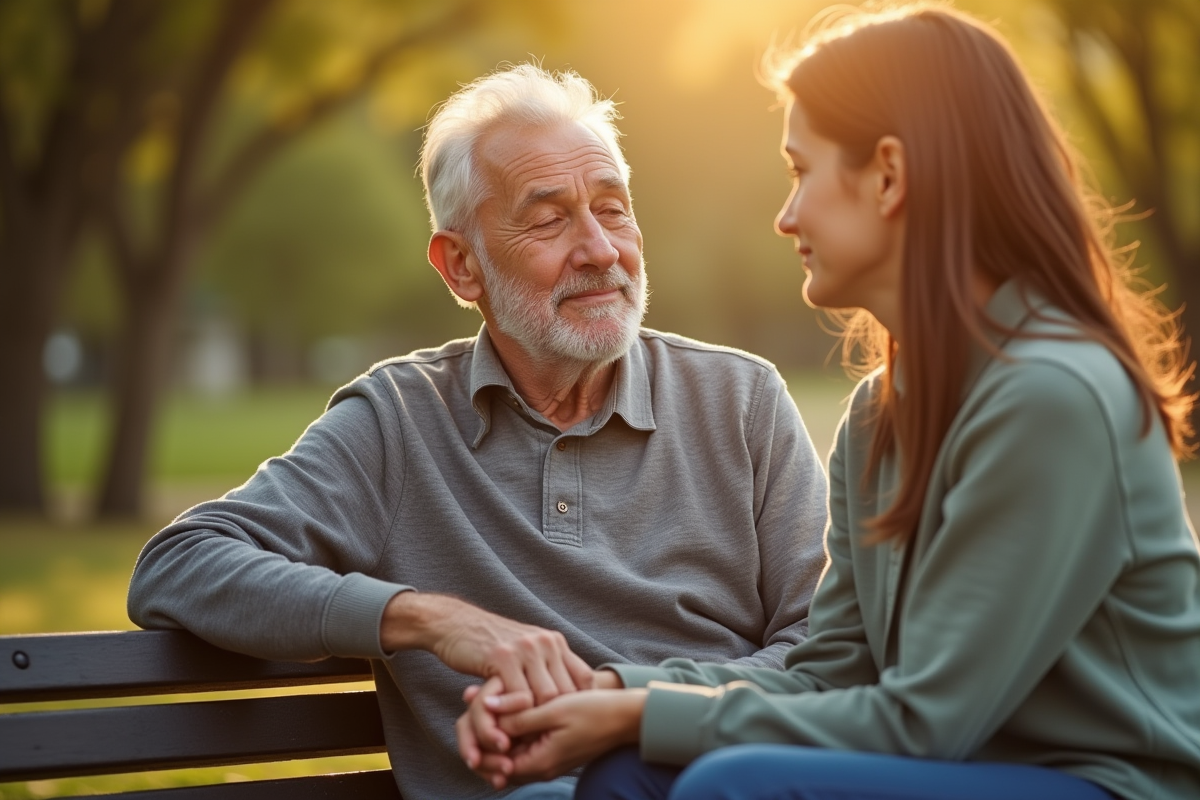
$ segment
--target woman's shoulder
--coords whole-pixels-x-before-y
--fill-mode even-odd
[[[1145,443],[1147,412],[1142,396],[1120,359],[1104,344],[1086,336],[1066,318],[1052,311],[1023,325],[1019,334],[1005,343],[999,355],[993,357],[966,395],[959,425],[968,428],[982,427],[1004,436],[1021,436],[1067,443],[1073,434],[1106,440],[1113,454],[1138,449]],[[1157,428],[1157,415],[1149,414],[1151,424]],[[1160,430],[1151,437],[1157,447]]]
[[[860,378],[850,393],[847,405],[848,413],[853,416],[865,413],[877,402],[883,389],[883,383],[886,367],[880,366]]]
[[[1087,335],[1066,316],[1052,308],[1037,310],[1016,336],[1009,339],[980,380],[981,387],[995,391],[999,386],[1018,391],[1031,406],[1035,401],[1048,403],[1061,402],[1075,403],[1094,402],[1113,420],[1141,418],[1141,400],[1133,380],[1119,358],[1104,344]]]

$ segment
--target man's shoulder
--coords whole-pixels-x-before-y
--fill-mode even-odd
[[[403,355],[392,357],[375,363],[367,370],[366,375],[371,376],[381,372],[401,374],[408,372],[421,372],[427,367],[450,361],[458,361],[468,366],[474,353],[477,336],[449,341],[437,347],[418,349]]]
[[[654,361],[670,360],[702,362],[708,368],[723,367],[728,370],[757,374],[764,372],[776,373],[776,367],[768,360],[752,353],[732,347],[708,343],[680,335],[642,327],[639,332],[639,341]]]
[[[450,341],[438,347],[421,349],[377,362],[354,380],[337,390],[329,402],[330,408],[348,398],[356,396],[365,398],[375,405],[391,406],[401,394],[413,401],[422,397],[437,398],[443,403],[448,395],[465,396],[469,389],[472,357],[474,353],[476,337]]]

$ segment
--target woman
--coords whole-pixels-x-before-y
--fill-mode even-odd
[[[988,28],[950,9],[919,7],[839,19],[826,25],[788,65],[779,90],[788,102],[784,150],[796,181],[776,224],[803,256],[810,305],[855,310],[848,341],[874,370],[855,390],[830,459],[829,565],[812,604],[809,640],[792,650],[784,673],[671,659],[657,668],[611,665],[598,682],[628,690],[582,692],[518,713],[524,698],[509,696],[488,701],[518,745],[507,754],[469,755],[477,770],[497,783],[564,771],[618,745],[629,744],[588,767],[576,797],[767,798],[1200,798],[1200,557],[1184,511],[1174,458],[1184,453],[1190,402],[1182,387],[1189,374],[1172,319],[1148,296],[1131,290],[1088,206],[1063,140],[1004,43]]]

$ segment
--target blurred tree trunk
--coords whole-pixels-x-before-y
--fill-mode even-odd
[[[1200,155],[1200,82],[1196,77],[1200,64],[1200,6],[1192,0],[1162,0],[1153,4],[1139,0],[1047,0],[1066,27],[1070,77],[1075,98],[1087,122],[1139,210],[1150,211],[1146,223],[1167,264],[1171,287],[1183,303],[1181,318],[1185,334],[1193,340],[1192,357],[1200,355],[1200,276],[1200,220],[1194,212],[1200,205],[1200,181],[1179,158],[1180,143]],[[1087,49],[1101,46],[1132,89],[1136,112],[1144,121],[1140,129],[1114,117],[1103,98],[1103,90],[1086,66],[1096,62]],[[1193,411],[1193,427],[1200,432],[1200,405]],[[1175,48],[1161,38],[1167,34],[1180,38]],[[1171,82],[1184,89],[1182,93],[1167,91]]]
[[[116,156],[131,138],[133,126],[114,111],[127,100],[121,86],[129,86],[119,61],[109,58],[110,53],[128,50],[147,28],[149,2],[122,2],[98,24],[86,25],[67,3],[46,3],[37,10],[56,19],[66,34],[70,59],[64,70],[66,86],[49,110],[41,138],[34,147],[20,141],[14,121],[0,108],[0,197],[3,227],[0,231],[0,374],[5,378],[0,397],[0,511],[45,515],[44,468],[42,461],[42,414],[47,388],[42,359],[44,346],[53,326],[71,258],[92,198],[116,175]]]
[[[43,348],[51,330],[54,313],[72,236],[62,229],[65,221],[60,218],[43,219],[40,227],[27,217],[50,216],[31,213],[23,219],[6,206],[6,229],[0,252],[0,375],[4,375],[4,387],[0,394],[0,505],[0,511],[42,515],[46,511],[41,454],[41,416],[46,390],[42,358]]]
[[[118,342],[111,439],[96,510],[99,517],[126,517],[140,514],[147,457],[162,385],[168,367],[174,323],[189,262],[199,233],[195,205],[200,159],[221,91],[230,71],[275,0],[238,0],[226,3],[181,102],[174,160],[166,182],[164,206],[158,214],[159,224],[149,251],[143,254],[124,215],[120,187],[115,182],[99,213],[113,253],[125,306],[123,329]]]
[[[124,292],[127,311],[122,332],[117,344],[118,360],[112,388],[114,419],[112,425],[112,436],[103,483],[97,506],[98,515],[104,517],[136,516],[141,509],[143,481],[156,412],[171,351],[173,324],[176,317],[184,274],[184,259],[176,257],[148,266],[145,274],[130,283]]]

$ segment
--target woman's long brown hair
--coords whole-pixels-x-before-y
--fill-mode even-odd
[[[1119,258],[1111,244],[1111,210],[1091,200],[1073,153],[1003,40],[987,26],[944,6],[922,4],[875,12],[852,9],[827,14],[805,47],[788,61],[779,83],[801,106],[814,132],[839,144],[847,167],[861,167],[871,158],[881,137],[892,134],[903,141],[908,179],[899,327],[895,338],[863,310],[850,317],[843,352],[856,354],[861,370],[885,366],[869,463],[873,471],[888,452],[899,451],[902,480],[892,505],[872,522],[872,540],[906,540],[917,526],[936,454],[961,402],[971,342],[988,347],[988,332],[1013,334],[988,318],[973,296],[977,271],[998,284],[1013,278],[1073,317],[1085,337],[1104,344],[1121,362],[1142,397],[1145,434],[1158,414],[1177,457],[1188,453],[1189,414],[1194,398],[1184,392],[1192,371],[1175,317],[1148,290],[1134,286],[1127,258]],[[904,375],[902,398],[896,391],[897,356]]]

